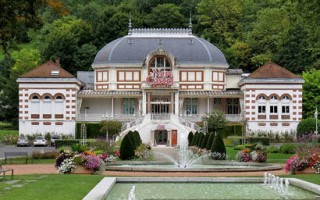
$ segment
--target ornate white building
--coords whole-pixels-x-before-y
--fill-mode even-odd
[[[122,121],[123,125],[122,135],[131,130],[138,130],[144,143],[173,146],[179,143],[179,135],[200,129],[196,123],[201,121],[204,115],[218,109],[223,112],[230,122],[247,123],[247,130],[254,131],[290,132],[295,131],[298,123],[302,117],[302,88],[303,80],[298,76],[271,62],[261,67],[250,75],[244,74],[238,69],[230,69],[224,56],[218,48],[204,39],[194,36],[190,29],[129,29],[129,35],[117,39],[109,43],[98,52],[92,65],[94,71],[79,71],[76,78],[60,67],[58,62],[54,63],[50,61],[21,76],[18,80],[20,101],[19,128],[20,133],[27,134],[53,132],[67,134],[75,134],[75,122],[96,122],[113,119]]]

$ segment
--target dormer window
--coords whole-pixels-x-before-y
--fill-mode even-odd
[[[59,71],[57,70],[52,70],[51,72],[51,76],[59,76]]]
[[[153,72],[154,69],[156,69],[160,71],[171,71],[171,64],[167,57],[161,56],[157,56],[159,57],[155,57],[151,60],[150,65],[150,72]]]

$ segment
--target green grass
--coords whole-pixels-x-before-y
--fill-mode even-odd
[[[0,137],[6,135],[19,135],[19,131],[17,130],[0,130]]]
[[[79,175],[69,174],[65,175],[61,174],[57,174],[55,175],[33,175],[15,176],[14,179],[18,181],[14,183],[7,182],[3,183],[2,181],[0,184],[0,199],[13,200],[19,199],[28,200],[48,200],[46,199],[55,200],[78,200],[83,198],[103,177],[98,175]]]
[[[53,164],[54,166],[55,162],[55,159],[33,159],[33,161],[31,157],[28,157],[28,164]],[[24,158],[13,158],[11,159],[12,158],[8,159],[6,164],[5,164],[3,159],[0,163],[4,166],[4,165],[17,164],[25,164],[26,159]]]
[[[267,163],[285,163],[293,154],[274,153],[268,153],[268,156]],[[239,150],[234,150],[233,147],[226,147],[226,149],[229,161],[230,160],[235,160],[236,158],[236,156]]]

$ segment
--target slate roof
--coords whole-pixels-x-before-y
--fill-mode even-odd
[[[301,77],[280,66],[272,62],[270,62],[260,67],[248,76],[248,78],[266,79],[269,78],[299,78]]]
[[[142,65],[147,55],[161,48],[165,51],[171,53],[175,58],[177,64],[205,64],[222,65],[228,67],[228,65],[224,55],[218,48],[209,42],[193,35],[184,29],[133,29],[129,35],[117,39],[109,43],[98,52],[94,60],[93,65],[106,64],[110,63],[114,64],[115,63],[119,64],[123,63],[140,64]]]
[[[43,64],[24,74],[19,77],[21,78],[75,78],[74,76],[62,68],[60,66],[59,62],[54,62],[50,60],[50,61],[47,62]],[[60,72],[56,75],[52,75],[51,71],[57,71]]]

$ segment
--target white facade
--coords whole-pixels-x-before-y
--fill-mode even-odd
[[[99,51],[93,63],[94,72],[79,72],[77,79],[68,74],[60,77],[35,77],[36,72],[28,73],[19,78],[20,114],[20,133],[27,134],[53,132],[74,135],[76,122],[99,122],[103,120],[119,120],[123,123],[122,136],[131,130],[137,130],[145,144],[160,145],[174,146],[179,144],[179,136],[201,129],[198,125],[206,114],[216,110],[222,111],[230,122],[247,124],[247,131],[256,132],[260,131],[281,133],[288,132],[295,132],[298,123],[302,117],[302,79],[281,67],[271,63],[265,65],[255,72],[245,77],[240,69],[228,69],[228,65],[222,52],[207,41],[192,35],[189,29],[135,29],[129,31],[128,36],[120,38],[108,44]],[[52,63],[45,71],[65,71]],[[38,95],[38,99],[33,99],[34,94]],[[61,96],[57,101],[56,96]]]

